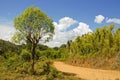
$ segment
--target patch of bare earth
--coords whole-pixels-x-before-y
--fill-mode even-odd
[[[119,71],[107,70],[92,69],[90,68],[78,67],[66,64],[62,62],[54,62],[53,64],[57,70],[64,72],[71,73],[77,74],[76,75],[77,77],[82,78],[88,80],[120,80],[120,72]]]

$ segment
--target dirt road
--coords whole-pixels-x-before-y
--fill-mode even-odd
[[[53,64],[56,68],[57,69],[60,71],[69,73],[73,73],[77,75],[75,76],[88,80],[120,80],[120,72],[109,70],[102,70],[96,69],[86,68],[73,66],[66,64],[62,62],[54,62]]]

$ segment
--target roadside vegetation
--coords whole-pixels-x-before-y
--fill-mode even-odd
[[[61,50],[63,55],[60,56],[64,56],[68,57],[66,58],[66,62],[71,64],[79,66],[90,67],[104,69],[109,69],[120,70],[120,40],[120,28],[115,27],[114,25],[109,25],[111,26],[105,26],[101,28],[97,28],[96,30],[91,33],[86,34],[81,36],[79,36],[73,41],[68,41],[67,44],[63,45],[58,49]],[[66,57],[62,57],[64,58]]]

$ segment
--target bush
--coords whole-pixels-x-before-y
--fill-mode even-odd
[[[42,77],[43,75],[42,80],[55,80],[53,79],[59,76],[59,72],[52,66],[52,62],[49,60],[45,60],[47,61],[43,61],[39,62],[36,64],[35,65],[36,74],[38,75],[42,75]]]
[[[26,61],[30,61],[31,58],[29,52],[25,49],[23,49],[21,54],[20,55],[21,60]]]
[[[49,74],[51,65],[51,62],[49,61],[42,61],[40,62],[39,62],[36,64],[35,65],[36,74],[41,74],[42,75]]]
[[[17,72],[24,74],[22,73],[27,74],[31,74],[31,67],[30,62],[25,62],[23,63],[16,68],[16,72],[19,73]]]
[[[17,55],[19,55],[17,53],[10,51],[5,52],[2,56],[4,56],[5,59],[8,59]]]
[[[36,49],[35,59],[38,60],[39,60],[40,56],[41,58],[41,54],[40,50]]]

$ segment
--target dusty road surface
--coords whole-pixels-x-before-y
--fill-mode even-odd
[[[96,69],[86,68],[73,66],[66,64],[62,62],[54,62],[53,64],[57,70],[58,69],[60,71],[69,73],[73,73],[77,75],[75,76],[88,80],[120,80],[120,72],[109,70],[102,70]]]

